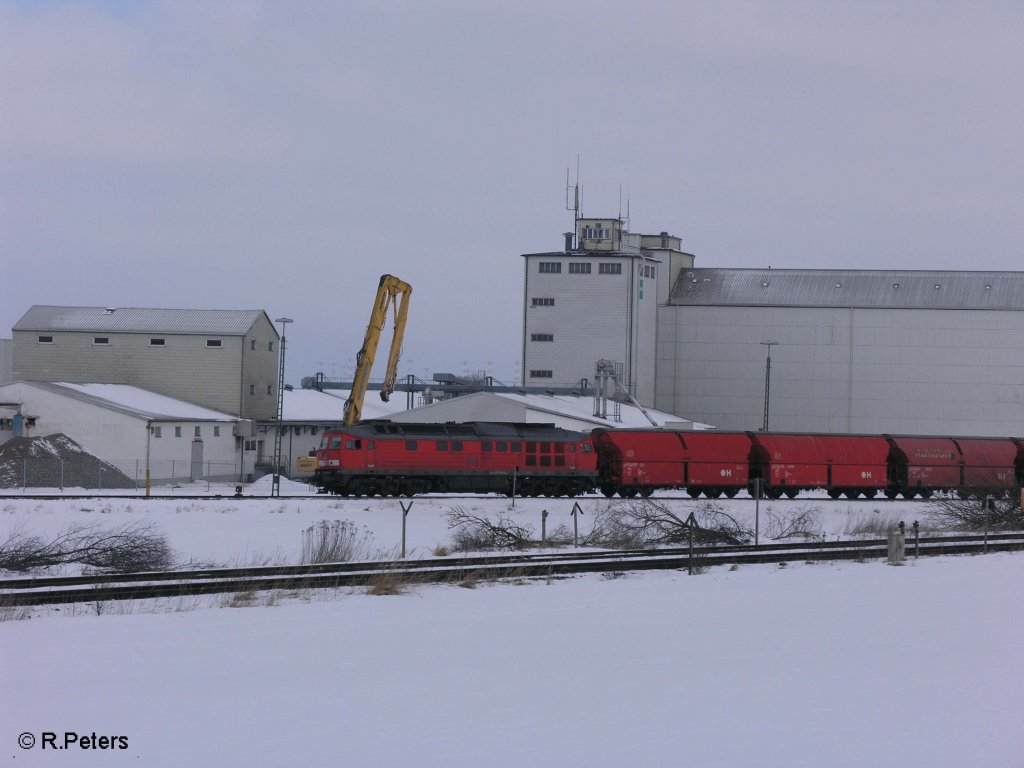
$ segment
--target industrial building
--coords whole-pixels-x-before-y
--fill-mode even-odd
[[[256,449],[255,440],[246,437],[253,431],[251,423],[229,415],[123,384],[84,384],[19,381],[0,386],[0,445],[13,436],[38,437],[64,433],[91,454],[114,466],[141,488],[145,485],[147,473],[154,484],[207,479],[235,481],[252,479]]]
[[[593,376],[599,360],[619,368],[623,384],[641,403],[724,429],[860,433],[968,435],[1024,435],[1024,272],[729,269],[695,268],[693,256],[682,251],[680,238],[669,236],[634,236],[622,230],[618,219],[581,219],[564,252],[525,254],[523,349],[524,381],[566,381]],[[571,265],[621,263],[616,283],[593,280],[605,274]]]
[[[657,235],[642,235],[626,232],[622,219],[580,219],[576,223],[576,233],[566,233],[566,251],[523,254],[524,272],[523,345],[523,384],[527,387],[565,387],[594,382],[597,361],[609,360],[619,381],[644,404],[653,405],[655,398],[656,358],[655,329],[658,305],[667,299],[669,287],[680,270],[693,266],[693,256],[680,251],[680,239],[663,232]]]
[[[13,380],[127,384],[249,420],[269,420],[277,416],[279,335],[263,310],[212,310],[47,306],[32,306],[13,328]]]

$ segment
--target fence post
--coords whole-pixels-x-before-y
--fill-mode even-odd
[[[983,550],[986,555],[988,552],[988,541],[990,525],[990,514],[992,510],[994,498],[990,495],[987,495],[984,501],[985,520],[984,543]]]
[[[406,554],[406,519],[413,505],[413,501],[410,501],[407,508],[404,502],[398,501],[402,509],[402,527],[401,550],[401,559],[405,560]]]
[[[754,479],[755,495],[755,546],[759,545],[759,504],[762,493],[763,478],[758,477]]]
[[[574,502],[574,505],[571,514],[573,518],[574,526],[574,548],[578,548],[578,514],[584,514],[578,502]]]
[[[27,488],[27,458],[23,458],[23,492],[25,492]]]
[[[546,520],[548,516],[548,511],[543,509],[541,513],[542,519],[542,542],[546,542]]]
[[[905,536],[904,534],[905,526],[902,520],[899,525],[899,530],[889,531],[888,536],[888,564],[893,565],[899,565],[903,563],[905,559]]]
[[[689,545],[688,562],[688,575],[693,575],[694,541],[694,529],[697,525],[696,519],[692,510],[685,523],[688,530]]]
[[[63,460],[60,460],[60,490],[63,491],[64,487],[64,464]]]
[[[914,535],[914,543],[915,551],[914,556],[916,560],[919,555],[919,523],[916,519],[913,523]]]

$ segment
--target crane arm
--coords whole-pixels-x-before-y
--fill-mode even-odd
[[[409,284],[391,275],[386,274],[381,276],[376,298],[362,346],[356,357],[356,369],[351,393],[345,404],[343,423],[348,427],[360,421],[363,403],[382,330],[386,322],[389,306],[394,308],[394,331],[381,396],[382,400],[387,401],[396,384],[398,362],[407,319],[408,302],[412,289]]]

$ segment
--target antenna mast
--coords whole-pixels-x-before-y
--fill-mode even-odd
[[[580,159],[578,154],[577,159],[577,164],[575,185],[570,185],[570,170],[568,164],[566,171],[566,209],[574,213],[571,245],[575,248],[578,225],[578,221],[580,217],[580,195],[579,172]],[[572,203],[570,206],[570,190],[572,190]]]

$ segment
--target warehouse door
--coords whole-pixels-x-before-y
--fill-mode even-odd
[[[190,480],[194,482],[201,478],[203,474],[202,470],[203,460],[203,443],[202,439],[197,438],[192,441],[191,450],[191,461]]]

